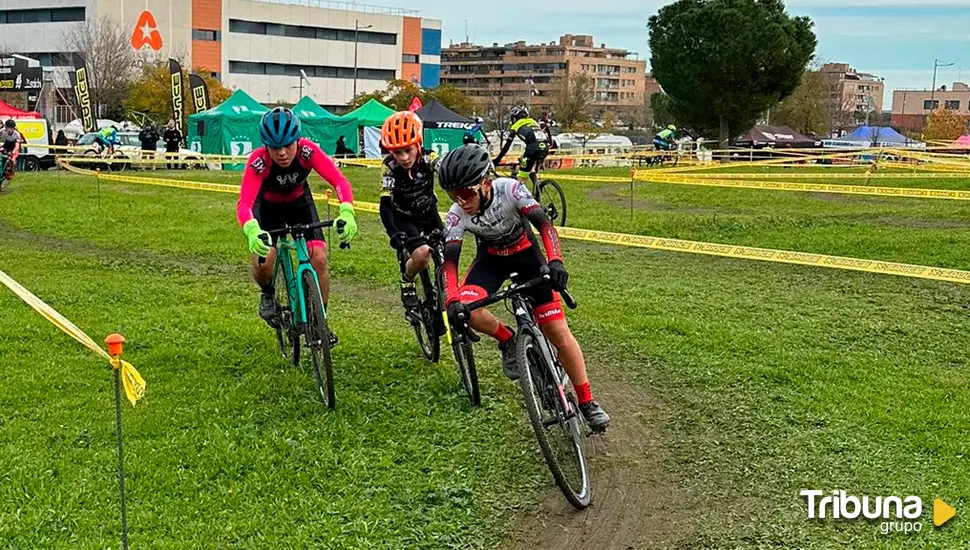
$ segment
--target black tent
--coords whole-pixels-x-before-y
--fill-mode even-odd
[[[456,113],[436,100],[432,100],[416,112],[417,116],[422,120],[425,130],[424,136],[425,148],[436,150],[439,154],[443,154],[450,150],[461,146],[465,132],[475,126],[475,121]]]
[[[786,126],[756,125],[742,137],[732,143],[733,146],[749,148],[761,148],[765,147],[782,148],[809,148],[821,146],[821,142],[801,134]]]
[[[472,119],[463,116],[456,113],[436,100],[433,99],[416,112],[417,116],[421,119],[424,125],[425,129],[453,129],[464,130],[472,128],[475,123]]]

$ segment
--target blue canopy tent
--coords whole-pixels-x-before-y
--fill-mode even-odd
[[[838,141],[856,142],[863,143],[870,146],[887,147],[914,146],[915,142],[899,133],[891,127],[867,126],[861,126],[851,133],[838,139]]]

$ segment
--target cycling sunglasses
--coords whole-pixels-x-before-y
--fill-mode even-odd
[[[448,195],[453,201],[462,204],[469,201],[477,195],[482,185],[480,184],[474,186],[446,191]]]

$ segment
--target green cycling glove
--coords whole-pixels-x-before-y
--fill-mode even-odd
[[[338,236],[341,243],[348,243],[354,239],[358,231],[355,217],[354,208],[352,204],[348,202],[342,202],[339,207],[339,214],[335,220],[346,222],[342,231],[338,230]]]
[[[266,257],[270,250],[269,244],[271,240],[269,233],[263,230],[256,219],[252,219],[243,224],[243,229],[248,241],[248,247],[250,252],[261,257]]]

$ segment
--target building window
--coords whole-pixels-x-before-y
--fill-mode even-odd
[[[229,61],[229,72],[239,74],[266,74],[265,64],[255,62]]]
[[[300,76],[300,70],[306,71],[307,75],[322,78],[337,78],[354,79],[354,71],[352,67],[317,66],[239,61],[229,60],[229,72],[236,74],[258,74],[282,76]],[[373,80],[388,81],[395,77],[395,70],[358,68],[356,77],[361,80]]]
[[[945,103],[945,108],[949,110],[959,110],[960,108],[960,101],[958,100],[946,100]]]
[[[351,29],[342,29],[268,23],[250,21],[234,19],[229,19],[229,32],[238,33],[292,37],[298,38],[344,41],[352,42],[356,40],[361,43],[366,43],[388,45],[397,45],[397,35],[392,33],[365,31],[355,31]]]
[[[924,100],[923,107],[924,110],[936,110],[939,106],[939,100]]]
[[[37,23],[85,21],[85,7],[77,7],[75,8],[53,8],[10,10],[0,10],[0,24],[14,24]]]
[[[209,41],[220,41],[220,31],[197,29],[192,29],[192,40]]]
[[[403,54],[402,57],[402,61],[403,63],[407,63],[414,64],[419,62],[419,57],[418,55],[408,54]]]
[[[231,32],[253,34],[266,34],[266,24],[264,23],[246,21],[240,20],[230,19],[229,24],[230,33]]]
[[[86,16],[84,7],[76,7],[72,8],[51,8],[51,22],[68,22],[85,21]]]
[[[76,62],[80,62],[80,56],[76,54],[67,52],[36,52],[32,53],[23,53],[24,56],[39,61],[42,67],[65,67],[74,66]]]
[[[297,38],[316,39],[317,37],[317,29],[312,27],[291,25],[285,25],[283,29],[285,36]]]

